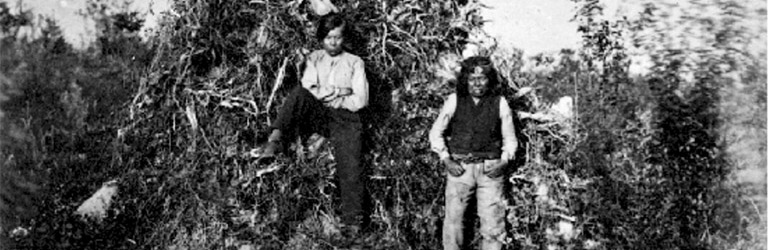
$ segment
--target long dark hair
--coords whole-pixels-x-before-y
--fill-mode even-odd
[[[475,56],[465,59],[461,64],[461,70],[457,79],[456,92],[459,97],[464,97],[469,96],[468,83],[468,76],[472,73],[479,67],[488,79],[488,90],[487,95],[491,96],[499,94],[499,79],[498,74],[491,60],[487,57]]]

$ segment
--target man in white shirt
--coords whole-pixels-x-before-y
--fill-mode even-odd
[[[273,159],[283,150],[287,143],[293,141],[297,136],[306,138],[315,133],[330,139],[336,164],[336,177],[338,181],[341,199],[341,219],[345,230],[350,232],[348,237],[357,237],[363,218],[363,200],[367,198],[363,181],[362,146],[362,134],[363,126],[358,111],[368,105],[368,92],[369,88],[362,58],[345,51],[342,45],[350,36],[350,24],[339,15],[329,14],[320,19],[316,37],[324,47],[307,55],[306,66],[301,81],[301,86],[294,89],[288,96],[280,109],[276,120],[270,127],[271,132],[267,143],[251,152],[258,160]]]

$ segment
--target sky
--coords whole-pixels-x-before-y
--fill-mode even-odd
[[[579,39],[575,24],[568,22],[572,16],[573,6],[572,1],[564,0],[512,1],[508,0],[483,0],[480,2],[491,7],[483,12],[487,19],[492,20],[487,25],[488,32],[496,36],[501,46],[510,45],[523,49],[528,55],[544,51],[556,51],[563,48],[577,47]],[[88,23],[84,18],[76,14],[78,10],[85,8],[85,0],[27,0],[22,2],[23,6],[32,9],[35,13],[49,15],[57,19],[65,34],[65,38],[76,47],[85,46],[84,39],[90,39],[88,34],[93,32],[92,24]],[[168,9],[169,0],[133,0],[132,8],[146,14],[145,26],[150,27],[156,25],[156,19],[160,12]],[[153,10],[154,14],[149,13],[150,6]]]
[[[522,49],[528,56],[543,52],[558,51],[563,48],[578,48],[580,37],[576,30],[577,26],[571,20],[574,15],[575,4],[569,0],[481,0],[480,2],[488,7],[482,11],[483,18],[489,21],[485,26],[486,31],[496,38],[501,47],[513,47]],[[84,47],[93,36],[93,25],[76,12],[85,8],[86,0],[0,0],[11,2],[12,6],[20,3],[26,8],[31,8],[35,13],[54,17],[62,28],[66,39],[76,47]],[[153,28],[156,24],[156,20],[162,11],[168,10],[170,0],[132,0],[131,9],[146,14],[145,28]],[[639,8],[637,1],[625,0],[610,0],[601,2],[606,5],[605,13],[610,17],[615,18],[624,15],[631,15],[638,12]],[[754,9],[765,6],[765,0],[747,0],[747,4]],[[106,0],[105,1],[120,2],[123,0]],[[763,46],[756,49],[765,50]],[[766,39],[763,33],[762,41]]]
[[[80,11],[85,9],[87,0],[0,0],[5,1],[12,2],[11,6],[18,6],[19,2],[26,9],[30,9],[36,14],[50,16],[57,20],[64,33],[65,39],[76,47],[84,47],[89,40],[93,39],[92,35],[94,31],[92,22],[77,14]],[[131,9],[146,14],[145,27],[152,27],[156,26],[156,20],[160,13],[169,8],[170,0],[132,0]],[[154,13],[149,12],[151,8]],[[120,2],[114,0],[111,2]]]
[[[575,6],[572,1],[561,0],[513,1],[507,0],[483,0],[482,3],[486,4],[489,8],[482,11],[483,18],[488,20],[484,27],[489,34],[495,37],[502,48],[510,46],[522,49],[528,55],[549,51],[558,51],[563,48],[576,48],[580,40],[576,24],[569,21],[573,16]]]

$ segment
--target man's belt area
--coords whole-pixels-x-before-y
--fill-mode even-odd
[[[462,163],[468,164],[477,163],[481,163],[485,161],[486,160],[490,160],[499,159],[501,155],[495,154],[476,154],[470,153],[468,154],[451,154],[451,158],[455,161]]]

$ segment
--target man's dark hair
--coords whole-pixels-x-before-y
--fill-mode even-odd
[[[320,18],[317,25],[316,35],[316,39],[321,43],[330,31],[334,29],[339,27],[343,27],[342,31],[342,35],[345,40],[349,40],[351,37],[351,27],[348,26],[348,22],[340,15],[335,13],[330,13]]]
[[[461,69],[457,81],[456,90],[457,96],[464,97],[469,96],[468,81],[469,75],[474,72],[479,67],[488,79],[488,95],[497,95],[499,92],[498,88],[500,84],[497,71],[493,66],[492,61],[487,57],[476,56],[465,59],[461,64]]]

